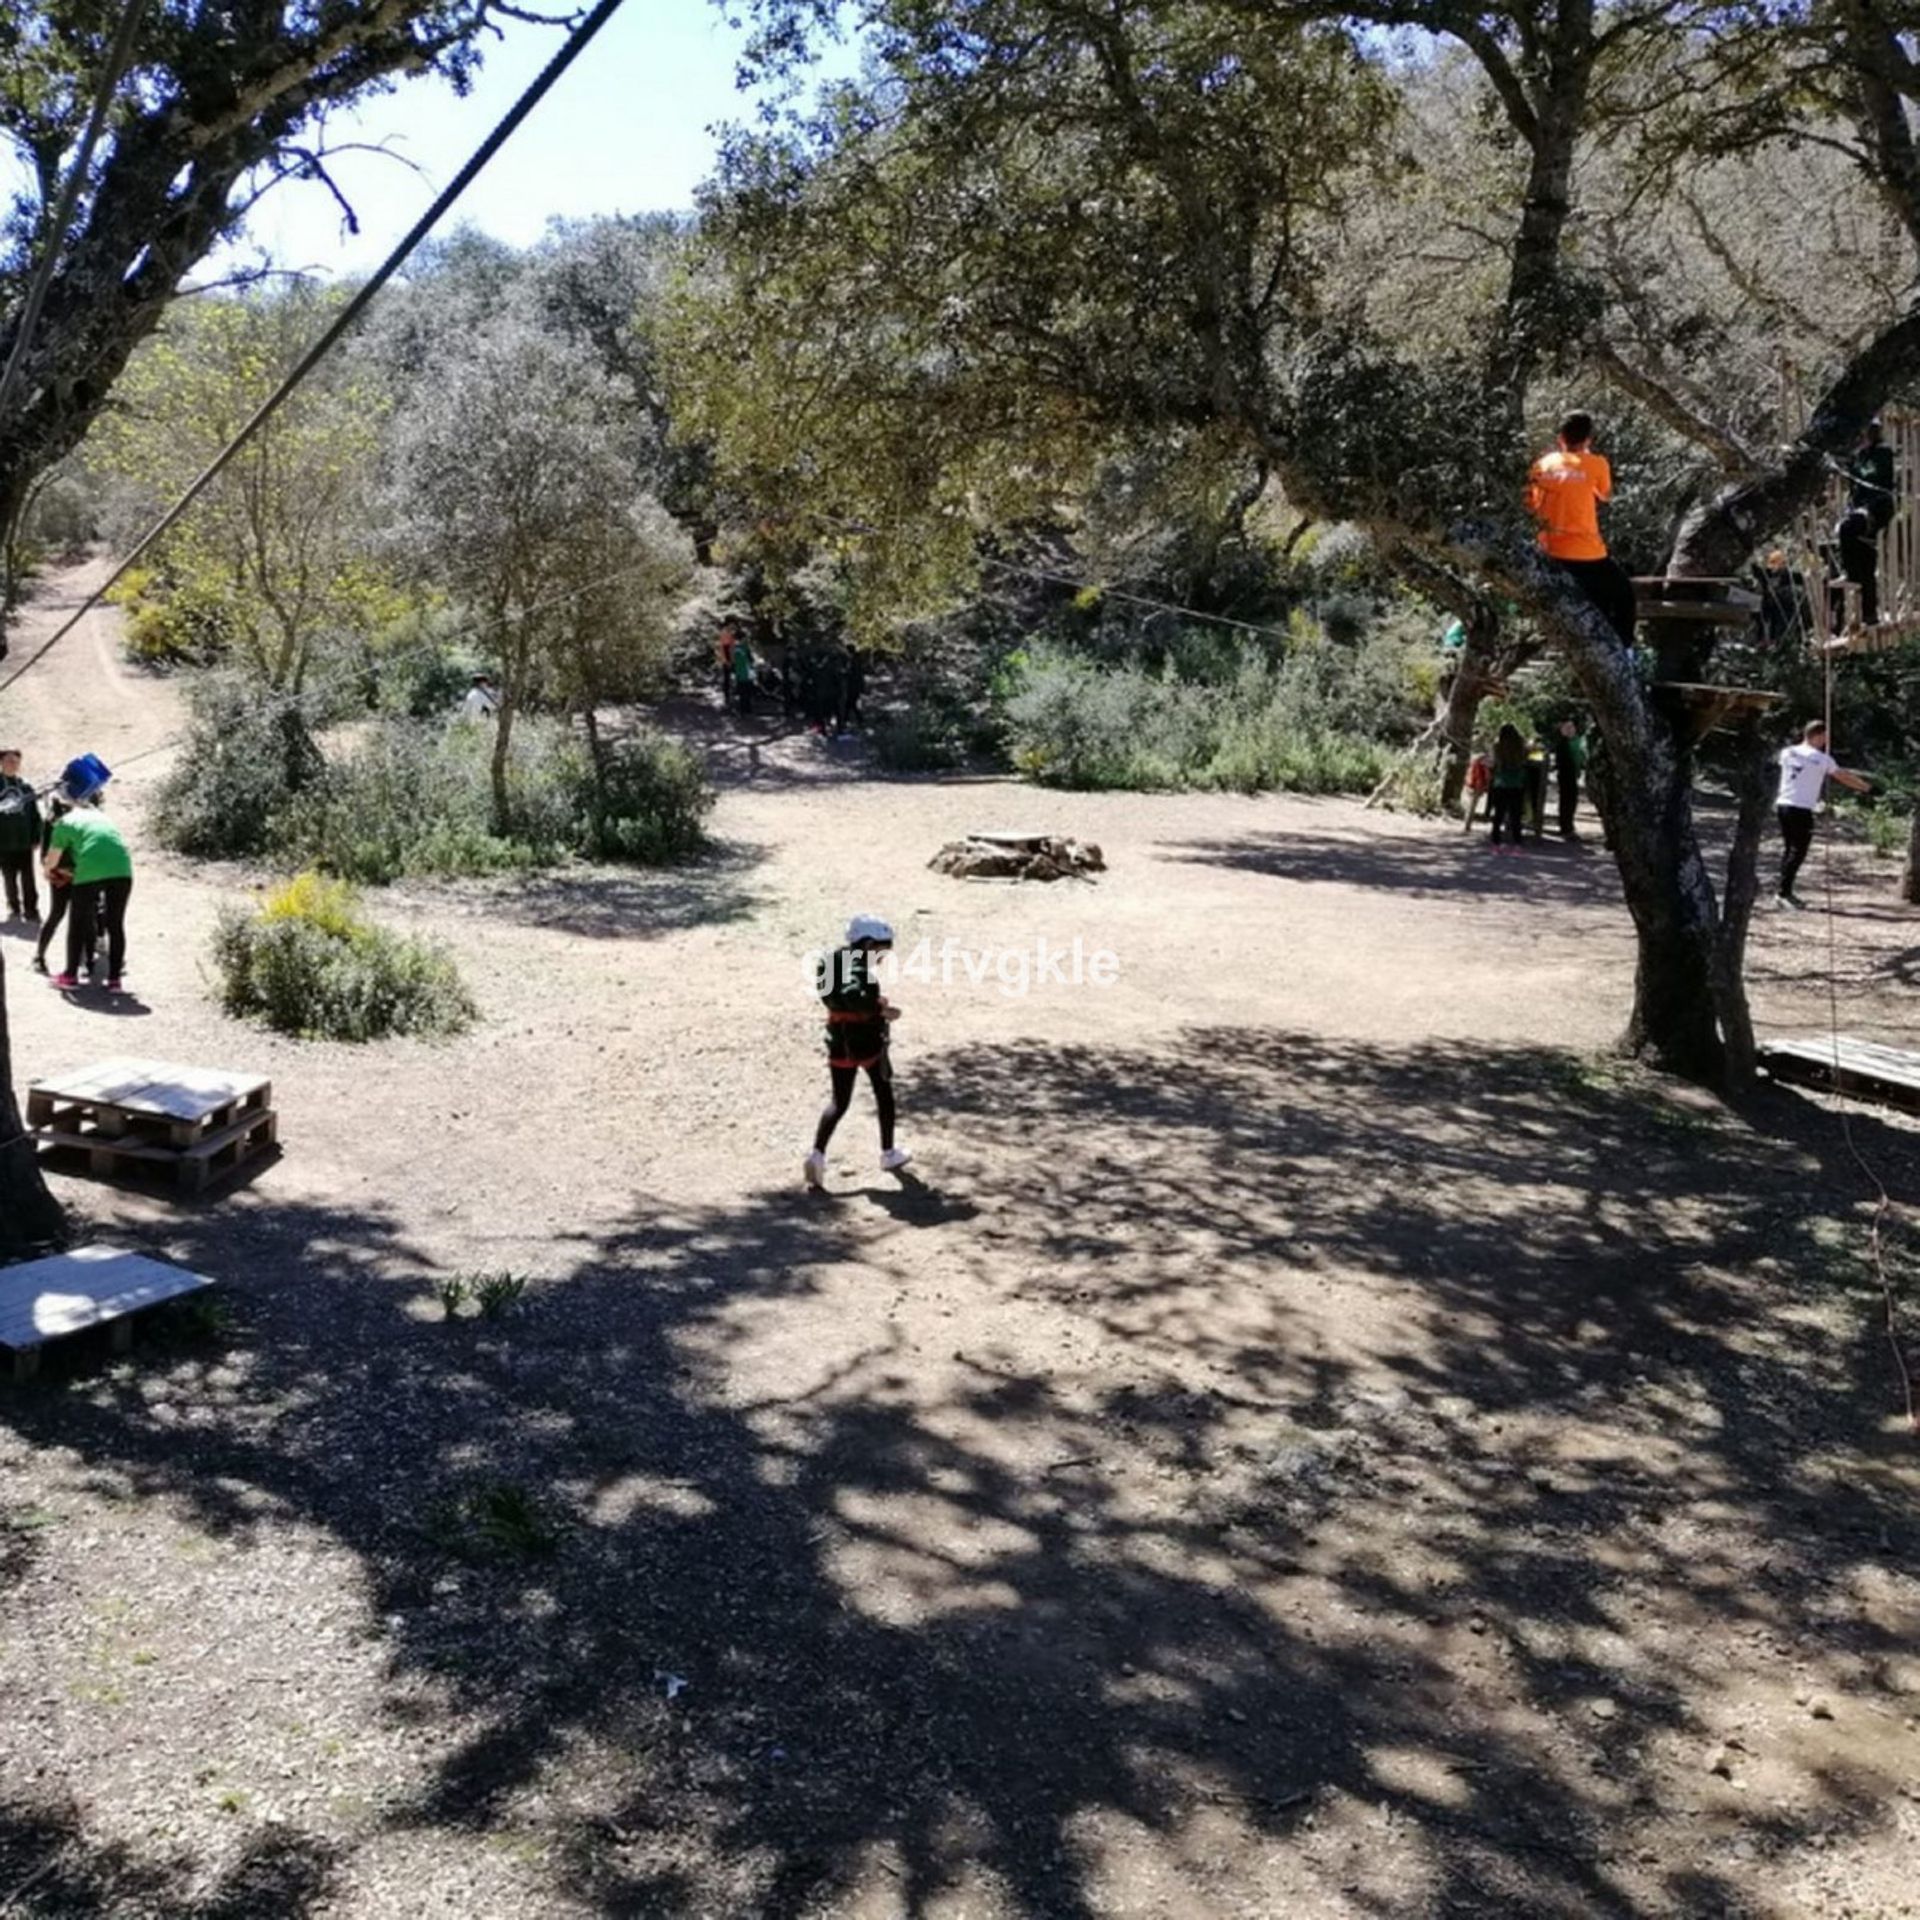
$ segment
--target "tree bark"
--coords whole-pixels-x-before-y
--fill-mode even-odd
[[[1900,898],[1907,903],[1920,905],[1920,796],[1916,796],[1914,810],[1911,821],[1907,859],[1900,886]]]
[[[60,1244],[65,1234],[64,1213],[48,1191],[39,1167],[36,1145],[25,1131],[23,1117],[15,1096],[5,992],[6,982],[4,957],[0,957],[0,1259],[15,1259]]]
[[[1497,653],[1500,629],[1498,614],[1483,602],[1462,617],[1465,639],[1452,681],[1447,689],[1441,716],[1441,732],[1447,756],[1442,772],[1440,801],[1443,811],[1453,811],[1460,802],[1471,757],[1477,714],[1498,675]]]

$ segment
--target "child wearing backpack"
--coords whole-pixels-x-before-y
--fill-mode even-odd
[[[889,1050],[889,1028],[899,1011],[883,996],[878,976],[879,959],[893,947],[891,925],[876,915],[858,914],[849,922],[844,946],[820,959],[816,986],[827,1011],[827,1045],[831,1099],[819,1118],[813,1147],[804,1164],[805,1182],[816,1189],[825,1183],[827,1145],[850,1104],[859,1073],[866,1072],[878,1112],[882,1170],[895,1172],[907,1165],[912,1155],[895,1145],[895,1097]]]

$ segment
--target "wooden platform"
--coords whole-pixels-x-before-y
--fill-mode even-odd
[[[1733,626],[1751,625],[1760,607],[1760,596],[1748,583],[1728,578],[1644,576],[1634,578],[1637,618],[1648,621],[1681,621]]]
[[[1847,1036],[1820,1035],[1768,1041],[1757,1047],[1759,1063],[1773,1077],[1920,1111],[1920,1053],[1893,1048]]]
[[[49,1342],[102,1325],[109,1326],[116,1351],[131,1346],[134,1315],[144,1308],[216,1284],[208,1277],[109,1246],[91,1245],[66,1254],[0,1268],[0,1348],[10,1349],[15,1379],[30,1377],[37,1368],[40,1351]]]
[[[1784,696],[1778,691],[1674,681],[1653,682],[1653,690],[1677,700],[1689,713],[1695,739],[1728,723],[1756,717],[1781,702]]]
[[[29,1085],[26,1118],[44,1156],[82,1161],[88,1171],[106,1178],[131,1171],[168,1172],[179,1190],[198,1191],[214,1176],[272,1149],[277,1140],[277,1118],[271,1104],[271,1083],[262,1076],[118,1057]]]

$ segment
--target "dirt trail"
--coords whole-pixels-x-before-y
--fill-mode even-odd
[[[1598,1062],[1627,1005],[1632,945],[1609,870],[1592,848],[1497,861],[1456,831],[1304,799],[1046,795],[1001,780],[875,780],[817,740],[723,736],[717,858],[689,874],[566,873],[510,886],[404,887],[374,905],[450,942],[485,1012],[457,1045],[297,1046],[225,1020],[199,977],[211,918],[259,877],[141,853],[127,1007],[111,1016],[8,973],[22,1075],[117,1051],[255,1067],[274,1076],[286,1156],[248,1185],[196,1209],[64,1180],[83,1222],[223,1275],[236,1307],[232,1334],[80,1365],[0,1407],[1,1893],[39,1872],[21,1912],[922,1917],[1876,1914],[1911,1899],[1917,1591],[1913,1455],[1897,1439],[1859,1251],[1860,1182],[1828,1118],[1786,1095],[1741,1122]],[[914,1179],[881,1179],[864,1095],[835,1144],[832,1194],[808,1200],[796,1174],[824,1076],[802,954],[865,906],[901,928],[899,1070]],[[47,767],[81,748],[130,758],[178,727],[174,691],[120,666],[104,616],[23,681],[0,718]],[[1883,1037],[1911,1032],[1911,922],[1887,901],[1887,870],[1844,856],[1847,1023]],[[1030,823],[1101,843],[1111,871],[1094,887],[978,888],[925,871],[943,838]],[[1754,960],[1763,1023],[1820,1016],[1812,917],[1763,925]],[[555,1531],[551,1552],[486,1554],[460,1533],[459,1500],[484,1481],[526,1492]],[[441,1324],[432,1277],[506,1267],[532,1277],[515,1317]],[[1904,1197],[1914,1192],[1912,1130],[1867,1116],[1857,1137]],[[1074,942],[1118,966],[1110,986],[1017,978]],[[138,830],[160,756],[133,767],[118,800]]]

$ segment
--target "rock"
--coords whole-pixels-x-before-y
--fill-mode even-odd
[[[1062,836],[1044,835],[972,834],[943,846],[928,864],[935,871],[957,878],[1005,878],[1048,881],[1085,876],[1106,870],[1100,847]]]
[[[1605,1721],[1612,1721],[1617,1715],[1619,1710],[1616,1702],[1609,1698],[1599,1697],[1589,1702],[1589,1712],[1594,1718]]]
[[[1742,1750],[1738,1741],[1725,1740],[1718,1743],[1710,1750],[1705,1763],[1708,1772],[1730,1781],[1734,1779],[1735,1755]]]
[[[1832,1721],[1835,1717],[1834,1709],[1830,1701],[1823,1697],[1814,1697],[1808,1704],[1808,1710],[1811,1717],[1817,1720]]]

